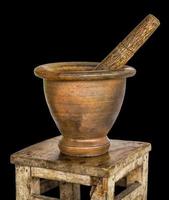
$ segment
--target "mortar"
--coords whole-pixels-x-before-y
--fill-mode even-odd
[[[135,69],[126,65],[125,65],[132,57],[135,53],[150,37],[160,24],[159,20],[153,15],[149,14],[111,51],[100,63],[88,62],[73,62],[55,63],[38,66],[35,70],[35,74],[44,80],[44,91],[47,103],[51,114],[55,122],[63,137],[60,141],[59,146],[61,152],[68,155],[79,156],[97,156],[106,153],[108,150],[110,143],[107,137],[108,132],[112,127],[120,111],[125,94],[126,82],[126,78],[133,76],[135,73]]]
[[[38,77],[43,78],[44,90],[46,101],[50,112],[58,128],[62,135],[62,139],[60,140],[59,147],[61,152],[68,155],[79,156],[97,156],[106,153],[108,150],[110,142],[107,136],[108,133],[112,127],[120,111],[124,98],[126,87],[126,79],[135,75],[135,69],[129,66],[125,65],[125,67],[117,71],[113,70],[94,70],[98,63],[94,62],[64,62],[62,63],[54,63],[42,65],[36,68],[35,69],[35,73]]]

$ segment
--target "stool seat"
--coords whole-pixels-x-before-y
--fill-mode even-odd
[[[123,200],[140,198],[145,200],[147,197],[147,189],[148,161],[148,154],[151,149],[151,144],[143,142],[118,140],[110,140],[110,147],[108,153],[95,157],[73,157],[61,154],[58,147],[58,143],[62,136],[58,136],[33,145],[11,155],[11,163],[15,164],[16,168],[16,190],[17,200],[40,199],[51,199],[41,195],[42,192],[40,188],[43,188],[45,183],[48,189],[57,185],[56,182],[60,187],[60,199],[80,200],[80,190],[79,184],[88,185],[92,186],[91,193],[91,200],[114,199],[125,199]],[[120,183],[120,181],[124,183],[126,189],[116,196],[115,193],[115,187],[116,183]],[[70,195],[65,196],[65,187],[69,194]],[[44,193],[47,189],[43,189]],[[43,180],[49,180],[48,182]]]

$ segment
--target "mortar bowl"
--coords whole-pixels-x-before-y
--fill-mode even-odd
[[[126,86],[126,80],[127,78],[135,75],[135,69],[127,65],[120,70],[115,71],[101,70],[94,70],[94,67],[99,63],[95,62],[63,62],[61,63],[52,63],[39,66],[34,69],[35,75],[43,79],[44,93],[49,110],[55,122],[57,127],[62,135],[59,145],[60,151],[64,154],[72,156],[77,156],[86,157],[102,155],[108,151],[110,143],[107,135],[114,123],[120,111],[124,98]]]

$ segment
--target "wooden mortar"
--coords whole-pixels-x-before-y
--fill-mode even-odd
[[[74,156],[88,157],[101,155],[107,152],[109,148],[110,142],[107,136],[108,133],[114,124],[122,106],[126,88],[126,82],[127,78],[135,75],[135,69],[131,67],[124,65],[151,35],[159,25],[159,21],[152,15],[148,15],[112,52],[99,64],[90,62],[74,62],[54,63],[42,65],[35,68],[35,75],[43,79],[44,91],[47,104],[50,112],[58,128],[62,135],[59,145],[60,151],[64,154]],[[121,70],[113,70],[115,69],[119,69],[124,66]]]
[[[148,39],[154,32],[158,27],[160,25],[160,21],[154,16],[151,14],[149,14],[123,39],[123,41],[118,44],[108,55],[105,59],[104,59],[96,66],[95,70],[116,70],[121,68],[129,61],[136,52]]]
[[[63,63],[54,63],[42,65],[35,68],[35,74],[43,80],[44,93],[49,110],[62,136],[62,137],[59,143],[59,147],[61,152],[67,155],[88,157],[102,155],[108,151],[110,143],[107,135],[115,122],[121,108],[125,94],[127,78],[131,77],[135,75],[135,69],[126,65],[122,70],[113,71],[109,70],[93,70],[97,65],[99,63],[87,62],[65,62]]]

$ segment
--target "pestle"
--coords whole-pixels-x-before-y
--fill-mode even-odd
[[[154,32],[158,27],[160,25],[160,21],[154,16],[151,14],[149,14],[124,38],[122,42],[121,42],[99,63],[95,68],[95,70],[117,70],[123,67],[133,56],[136,52],[148,39]]]

